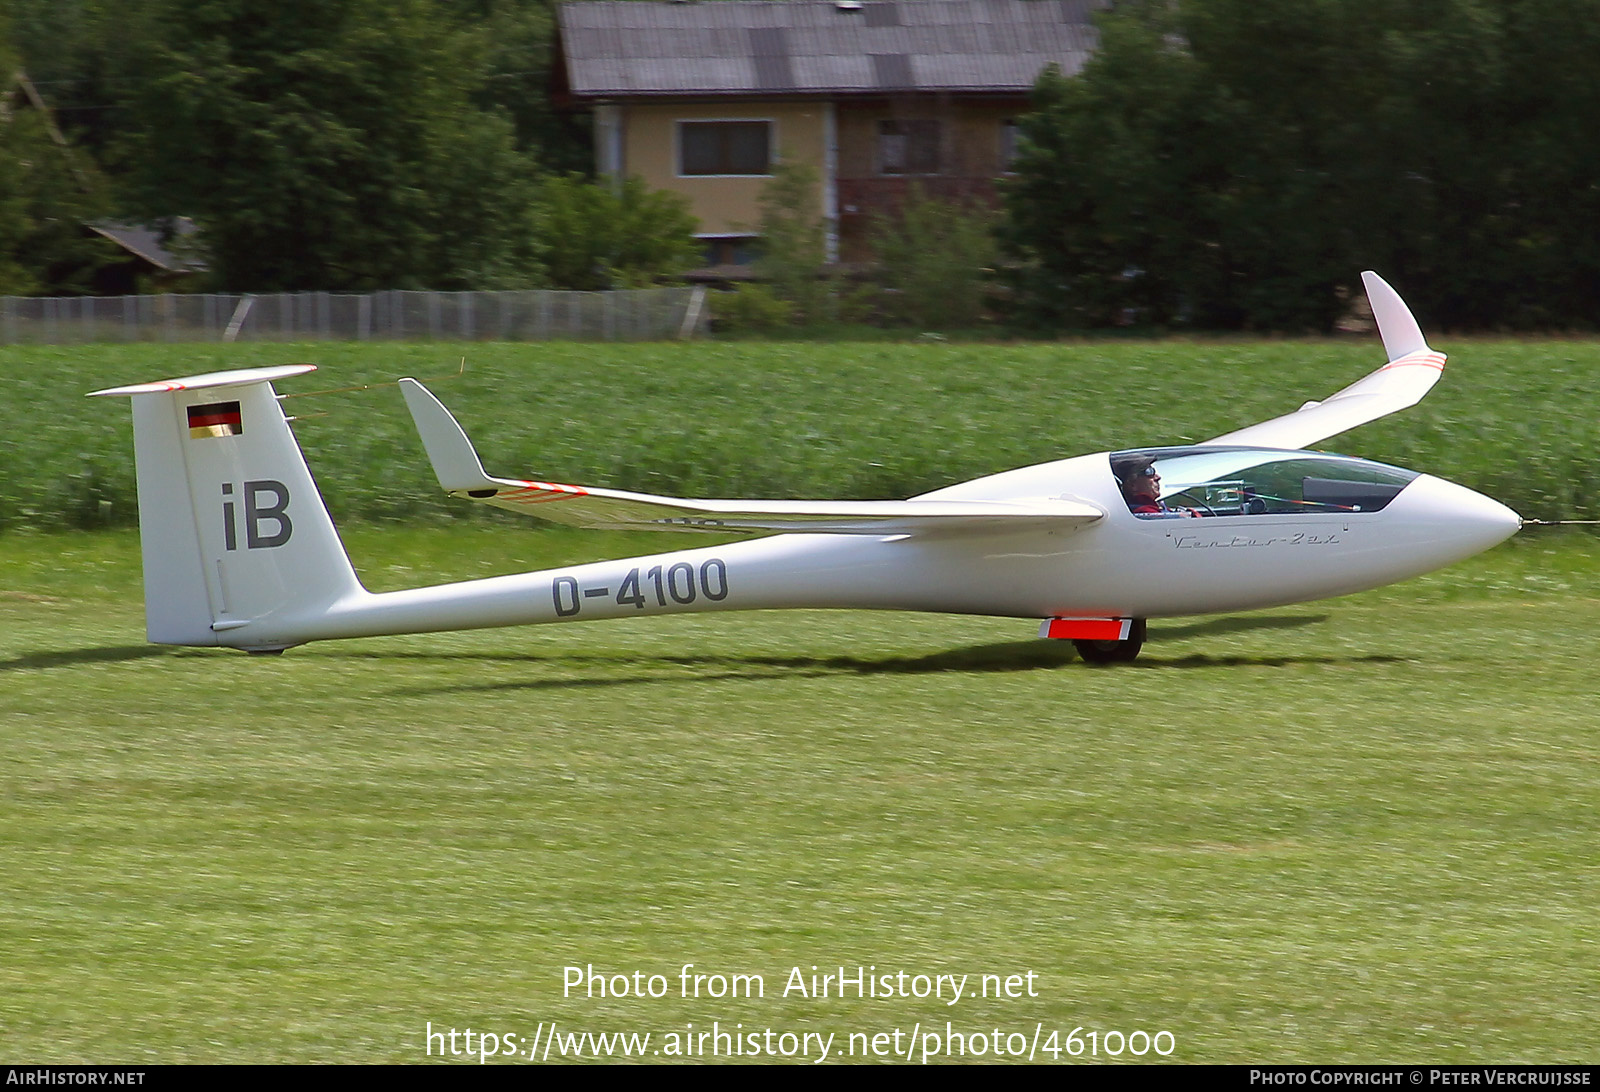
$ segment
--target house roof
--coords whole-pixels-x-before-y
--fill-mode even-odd
[[[91,223],[87,227],[160,271],[172,273],[204,272],[208,268],[204,260],[168,250],[175,240],[184,240],[196,231],[196,225],[186,217],[176,218],[165,228],[107,222]]]
[[[910,93],[914,92],[1026,94],[1045,65],[1056,63],[1066,75],[1076,74],[1098,41],[1089,14],[1107,5],[1104,0],[732,0],[656,3],[639,0],[581,0],[559,6],[559,29],[570,92],[578,98]]]

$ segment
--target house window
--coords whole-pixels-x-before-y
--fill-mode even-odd
[[[1016,120],[1008,119],[1001,124],[999,157],[1001,170],[1005,173],[1013,173],[1019,148],[1020,130]]]
[[[882,174],[934,174],[940,170],[940,126],[937,121],[925,120],[910,121],[898,120],[879,121],[879,149]]]
[[[752,264],[758,256],[759,239],[749,236],[702,236],[701,241],[704,245],[704,265],[709,266],[746,266]]]
[[[714,122],[679,122],[681,174],[686,176],[745,175],[766,175],[770,173],[770,121],[718,121]]]

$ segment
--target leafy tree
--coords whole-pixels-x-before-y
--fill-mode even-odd
[[[1600,83],[1591,60],[1600,44],[1600,23],[1585,0],[1399,0],[1379,6],[1350,0],[1131,0],[1103,17],[1101,49],[1074,81],[1049,72],[1038,83],[1003,234],[1024,315],[1051,326],[1139,320],[1226,328],[1325,329],[1337,318],[1361,268],[1381,268],[1439,326],[1591,324],[1600,300],[1600,245],[1592,228],[1600,212],[1600,151],[1582,134],[1600,108]]]
[[[4,8],[0,8],[0,141],[0,294],[81,294],[91,291],[93,270],[115,254],[109,244],[87,232],[84,225],[105,213],[104,188],[91,163],[53,132],[48,118],[19,93],[17,58],[9,47]]]
[[[817,207],[818,175],[813,166],[789,159],[772,167],[772,179],[763,188],[759,201],[761,212],[759,227],[761,253],[754,270],[769,284],[778,298],[794,307],[798,322],[813,323],[834,317],[835,287],[826,267],[826,226]]]
[[[94,270],[118,256],[111,244],[87,231],[85,225],[104,215],[105,205],[94,175],[75,165],[71,149],[56,143],[40,116],[29,110],[0,121],[0,294],[77,295],[92,293]]]
[[[649,190],[640,179],[630,178],[613,185],[612,181],[589,182],[577,174],[549,178],[541,185],[542,240],[552,283],[561,288],[587,290],[642,286],[695,267],[701,252],[694,234],[699,224],[689,212],[687,199],[673,192]]]
[[[224,288],[258,290],[511,287],[541,281],[532,163],[514,150],[510,123],[472,103],[483,67],[481,40],[442,21],[430,0],[291,0],[264,6],[243,0],[158,0],[169,35],[151,59],[151,72],[138,91],[128,145],[141,209],[152,215],[190,214],[202,225],[216,277]]]
[[[463,28],[472,28],[484,40],[486,65],[482,83],[473,97],[483,109],[504,111],[513,121],[517,148],[536,157],[549,172],[590,174],[594,165],[590,114],[585,110],[557,109],[550,94],[555,26],[555,0],[439,0],[440,8],[450,13]]]
[[[885,308],[892,319],[930,329],[972,327],[984,319],[985,292],[996,251],[993,229],[995,217],[991,209],[978,205],[962,205],[929,199],[915,191],[897,214],[878,220],[874,243],[881,281],[889,291]]]
[[[111,167],[109,151],[128,122],[126,106],[144,73],[145,62],[164,34],[157,18],[162,4],[144,0],[0,0],[12,13],[13,38],[22,64],[50,105],[63,132],[103,168]]]
[[[0,295],[21,295],[30,293],[36,283],[31,271],[19,260],[23,242],[31,227],[23,173],[20,168],[22,160],[14,147],[15,135],[11,126],[0,123]]]
[[[1198,147],[1188,156],[1199,107],[1197,89],[1201,77],[1189,53],[1170,44],[1170,29],[1162,21],[1125,19],[1106,22],[1094,72],[1070,81],[1052,67],[1041,74],[1034,91],[1036,111],[1020,119],[1020,144],[1011,179],[1005,186],[1007,216],[1000,229],[1001,244],[1018,262],[1012,269],[1020,318],[1044,326],[1107,325],[1132,312],[1154,322],[1171,321],[1184,310],[1183,290],[1189,265],[1215,260],[1215,243],[1185,251],[1183,240],[1206,226],[1183,195],[1200,188],[1210,165]]]

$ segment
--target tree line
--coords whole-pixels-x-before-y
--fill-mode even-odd
[[[281,0],[0,0],[0,72],[24,68],[48,99],[71,145],[53,147],[37,111],[14,109],[0,136],[0,253],[0,291],[82,292],[93,255],[36,253],[68,237],[82,251],[84,233],[66,227],[99,217],[150,222],[184,214],[200,222],[213,288],[259,291],[631,286],[696,264],[695,224],[682,201],[632,185],[598,187],[581,176],[590,159],[582,122],[552,110],[547,91],[554,8],[545,0]]]
[[[778,301],[749,296],[752,316],[868,313],[912,323],[1001,311],[1014,323],[1044,330],[1125,325],[1304,332],[1330,329],[1350,308],[1363,268],[1381,270],[1437,328],[1591,328],[1600,312],[1600,65],[1600,10],[1592,0],[1121,0],[1100,17],[1101,45],[1080,76],[1041,75],[995,226],[996,255],[981,211],[914,207],[883,231],[881,292],[864,302],[837,284],[820,301],[808,269],[817,225],[785,235],[776,217],[767,276]],[[0,73],[24,68],[51,104],[67,146],[11,93],[0,127],[0,292],[86,292],[85,273],[104,255],[78,225],[98,217],[148,221],[185,214],[202,222],[214,288],[251,291],[630,286],[698,263],[693,222],[680,199],[635,185],[595,187],[585,121],[550,104],[554,0],[0,0]]]
[[[1593,328],[1600,315],[1600,88],[1600,5],[1588,0],[1122,0],[1101,21],[1101,47],[1078,79],[1048,71],[1039,81],[1002,227],[1020,318],[1050,328],[1137,323],[1214,329],[1326,331],[1347,309],[1362,269],[1379,269],[1437,328]]]

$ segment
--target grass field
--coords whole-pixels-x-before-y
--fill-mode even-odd
[[[1174,1062],[1593,1062],[1600,875],[1600,558],[1593,535],[1528,531],[1486,556],[1418,581],[1342,600],[1243,616],[1157,622],[1138,664],[1093,670],[1019,621],[833,611],[704,615],[318,644],[271,659],[145,644],[126,405],[82,399],[91,388],[233,366],[313,358],[325,367],[286,392],[448,373],[466,351],[467,377],[437,384],[497,472],[686,494],[896,496],[1067,453],[1205,437],[1294,408],[1372,370],[1376,342],[1036,344],[152,346],[0,349],[0,1059],[21,1062],[427,1061],[427,1029],[488,1031],[523,1054],[547,1031],[651,1034],[649,1058],[691,1032],[830,1034],[830,1059],[949,1047],[947,1024],[995,1049],[1069,1061],[1067,1036],[1169,1032]],[[1424,405],[1336,441],[1337,448],[1452,477],[1538,517],[1600,516],[1600,342],[1449,343],[1452,369]],[[368,586],[382,590],[657,550],[660,539],[541,529],[439,499],[397,393],[387,389],[289,401],[310,460]],[[1033,976],[1034,997],[785,997],[792,972],[873,974]],[[563,996],[565,968],[591,966],[607,975],[660,975],[665,997]],[[763,997],[681,997],[683,964],[704,975],[762,975]]]
[[[1090,342],[1050,344],[863,343],[481,344],[151,345],[0,348],[0,529],[134,526],[130,415],[121,400],[84,400],[90,389],[229,367],[311,360],[323,370],[282,384],[282,393],[298,393],[452,373],[465,354],[467,375],[434,385],[478,444],[490,473],[679,495],[867,498],[902,497],[996,471],[1090,451],[1200,440],[1298,408],[1361,377],[1383,361],[1376,337],[1331,341]],[[1471,341],[1439,344],[1453,356],[1447,375],[1420,406],[1329,442],[1332,448],[1448,477],[1538,518],[1600,518],[1600,341]],[[461,519],[465,509],[440,497],[396,388],[286,401],[336,519]]]
[[[691,1029],[832,1034],[833,1059],[877,1033],[979,1032],[1010,1050],[1055,1033],[1171,1032],[1173,1061],[1592,1062],[1600,995],[1594,972],[1600,881],[1600,748],[1593,705],[1600,654],[1600,577],[1592,537],[1533,533],[1455,570],[1355,598],[1239,617],[1159,623],[1132,669],[1092,670],[1018,621],[830,612],[692,616],[312,645],[272,660],[144,644],[134,535],[121,533],[0,537],[0,886],[0,1055],[17,1062],[424,1061],[426,1027],[517,1035],[524,1053],[538,1030],[652,1033],[651,1051]],[[652,548],[649,540],[475,526],[449,529],[354,528],[349,548],[369,584],[380,589]],[[791,969],[883,973],[1033,975],[1036,997],[961,1000],[783,997]],[[564,967],[590,965],[609,974],[662,974],[665,998],[563,997]],[[679,967],[764,976],[761,999],[681,999]]]

